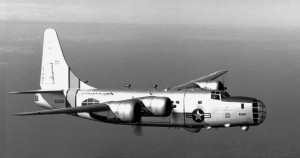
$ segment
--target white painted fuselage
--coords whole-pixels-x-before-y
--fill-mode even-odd
[[[105,122],[119,124],[131,124],[145,126],[159,126],[176,127],[201,128],[206,127],[210,128],[232,126],[249,126],[261,124],[265,118],[265,107],[262,102],[254,98],[222,96],[222,93],[227,93],[223,91],[212,91],[199,89],[195,89],[176,91],[158,91],[154,90],[150,91],[142,91],[126,90],[122,91],[110,90],[96,90],[71,89],[66,92],[66,98],[64,94],[59,95],[47,94],[38,94],[35,103],[43,107],[54,108],[73,107],[88,106],[88,103],[96,102],[103,103],[114,101],[118,101],[143,98],[151,96],[160,97],[166,97],[170,98],[174,107],[170,115],[165,117],[145,116],[141,117],[140,121],[131,123],[119,121],[113,113],[103,112],[97,116],[108,117],[114,117],[117,119],[108,120],[98,119],[95,115],[88,113],[77,113],[76,116],[88,119]],[[204,112],[197,113],[198,109]]]

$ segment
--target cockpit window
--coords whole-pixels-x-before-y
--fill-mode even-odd
[[[225,91],[224,90],[221,94],[221,98],[226,98],[231,96]]]
[[[225,91],[220,91],[222,92],[218,91],[212,91],[211,94],[211,99],[220,100],[221,98],[223,98],[221,99],[226,98],[231,96]]]
[[[211,99],[220,100],[219,94],[212,94],[211,97]]]

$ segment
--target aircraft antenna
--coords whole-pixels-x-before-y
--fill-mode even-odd
[[[129,90],[131,88],[131,84],[126,84],[125,87],[127,87]]]
[[[157,89],[158,85],[156,84],[151,85],[153,86],[155,90]]]

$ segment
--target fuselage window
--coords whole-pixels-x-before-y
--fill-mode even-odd
[[[198,101],[198,104],[202,104],[202,101]]]
[[[176,104],[179,104],[179,101],[176,101]]]
[[[244,109],[244,104],[242,102],[241,107],[241,109]]]
[[[100,104],[101,103],[97,100],[92,98],[88,98],[90,99],[87,99],[82,102],[82,106],[92,105],[96,104]]]

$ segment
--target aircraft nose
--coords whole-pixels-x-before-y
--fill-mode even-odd
[[[265,120],[266,116],[266,107],[263,102],[258,100],[258,101],[253,103],[253,121],[255,125],[259,125],[260,124]]]
[[[258,102],[258,107],[262,109],[261,110],[262,118],[261,123],[265,120],[266,116],[266,108],[265,104],[261,101]]]

